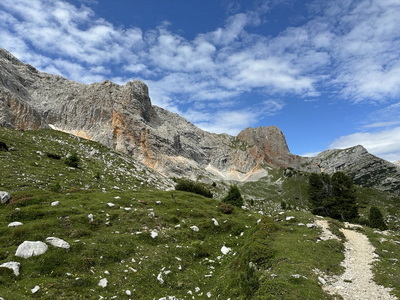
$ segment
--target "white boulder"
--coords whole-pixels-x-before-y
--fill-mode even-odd
[[[8,224],[8,227],[15,227],[23,225],[23,223],[19,222],[12,222]]]
[[[53,246],[61,248],[68,249],[70,248],[70,244],[67,242],[59,238],[55,237],[48,237],[47,239],[46,237],[46,242],[52,245]]]
[[[20,263],[18,262],[6,262],[8,263],[4,263],[0,265],[0,268],[7,268],[13,270],[14,274],[17,276],[19,275]]]
[[[107,285],[108,284],[108,280],[105,278],[104,278],[100,280],[98,284],[98,286],[105,288]]]
[[[4,191],[0,191],[0,203],[4,204],[8,202],[9,201],[11,197],[9,193]]]
[[[53,206],[59,206],[60,204],[60,202],[58,201],[53,201],[55,202],[51,202],[51,206],[55,207]]]
[[[24,241],[23,243],[19,245],[15,254],[15,256],[16,256],[24,258],[31,258],[29,257],[40,255],[45,253],[48,249],[47,245],[44,243],[40,241]]]
[[[221,252],[225,255],[229,253],[232,249],[228,247],[224,246],[221,248]]]
[[[196,232],[199,232],[199,228],[196,226],[190,226],[190,230],[191,229]]]

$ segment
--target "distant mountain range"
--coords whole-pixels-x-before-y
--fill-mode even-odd
[[[327,150],[312,158],[298,156],[290,153],[283,133],[275,126],[245,129],[236,136],[210,133],[202,130],[178,115],[151,104],[147,86],[142,81],[132,81],[123,86],[107,81],[87,85],[68,80],[62,77],[40,72],[32,66],[21,62],[6,50],[0,48],[0,126],[22,130],[45,128],[52,128],[102,143],[108,147],[129,155],[167,177],[185,177],[207,181],[223,180],[256,181],[267,175],[270,168],[290,168],[301,171],[330,173],[340,170],[350,174],[358,184],[400,194],[400,166],[386,161],[370,154],[361,145],[343,150]]]

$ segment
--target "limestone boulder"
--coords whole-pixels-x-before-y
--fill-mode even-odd
[[[31,257],[33,256],[37,256],[43,254],[48,250],[48,246],[43,242],[39,241],[24,241],[23,243],[19,245],[15,254],[15,256],[21,257],[26,259]]]
[[[46,242],[55,247],[64,248],[64,249],[68,249],[70,248],[70,244],[67,242],[59,238],[55,237],[48,237],[47,239],[46,237]]]
[[[10,202],[8,201],[12,198],[11,197],[9,193],[4,191],[0,191],[0,203],[4,204]]]
[[[13,270],[13,272],[17,277],[20,273],[19,274],[20,267],[20,263],[18,262],[10,261],[12,262],[7,262],[0,265],[0,268],[7,268]]]

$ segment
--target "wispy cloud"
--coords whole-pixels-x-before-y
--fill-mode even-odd
[[[182,114],[203,128],[215,132],[237,133],[241,129],[252,125],[252,119],[262,117],[261,111],[263,107],[271,114],[284,110],[282,96],[290,94],[309,101],[314,99],[323,92],[348,101],[361,103],[369,101],[394,105],[391,101],[400,95],[400,32],[398,28],[398,17],[400,13],[400,2],[396,0],[342,0],[315,2],[311,5],[314,18],[300,26],[288,28],[276,36],[261,35],[256,29],[268,18],[270,1],[259,1],[263,4],[251,11],[240,12],[238,2],[232,2],[230,14],[223,25],[211,31],[200,33],[190,40],[170,30],[168,22],[161,23],[158,27],[145,31],[136,27],[118,27],[96,15],[90,7],[84,5],[77,7],[64,0],[1,0],[0,5],[0,46],[9,50],[21,59],[45,71],[62,75],[74,80],[87,83],[109,79],[122,83],[133,78],[143,79],[149,86],[153,103]],[[239,97],[254,91],[266,99],[276,99],[256,103],[253,110],[243,109],[238,102]],[[350,144],[362,137],[376,137],[376,143],[384,147],[377,136],[384,137],[384,130],[379,133],[360,133],[338,139],[332,145]],[[373,129],[383,122],[395,122],[396,119],[377,118],[363,129]],[[93,0],[81,0],[89,5]]]

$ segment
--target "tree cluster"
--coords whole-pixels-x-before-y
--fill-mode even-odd
[[[358,209],[356,201],[356,194],[352,179],[342,172],[336,172],[331,176],[324,173],[318,174],[314,173],[310,175],[308,191],[311,209],[314,214],[325,216],[345,221],[353,220],[358,217]]]

